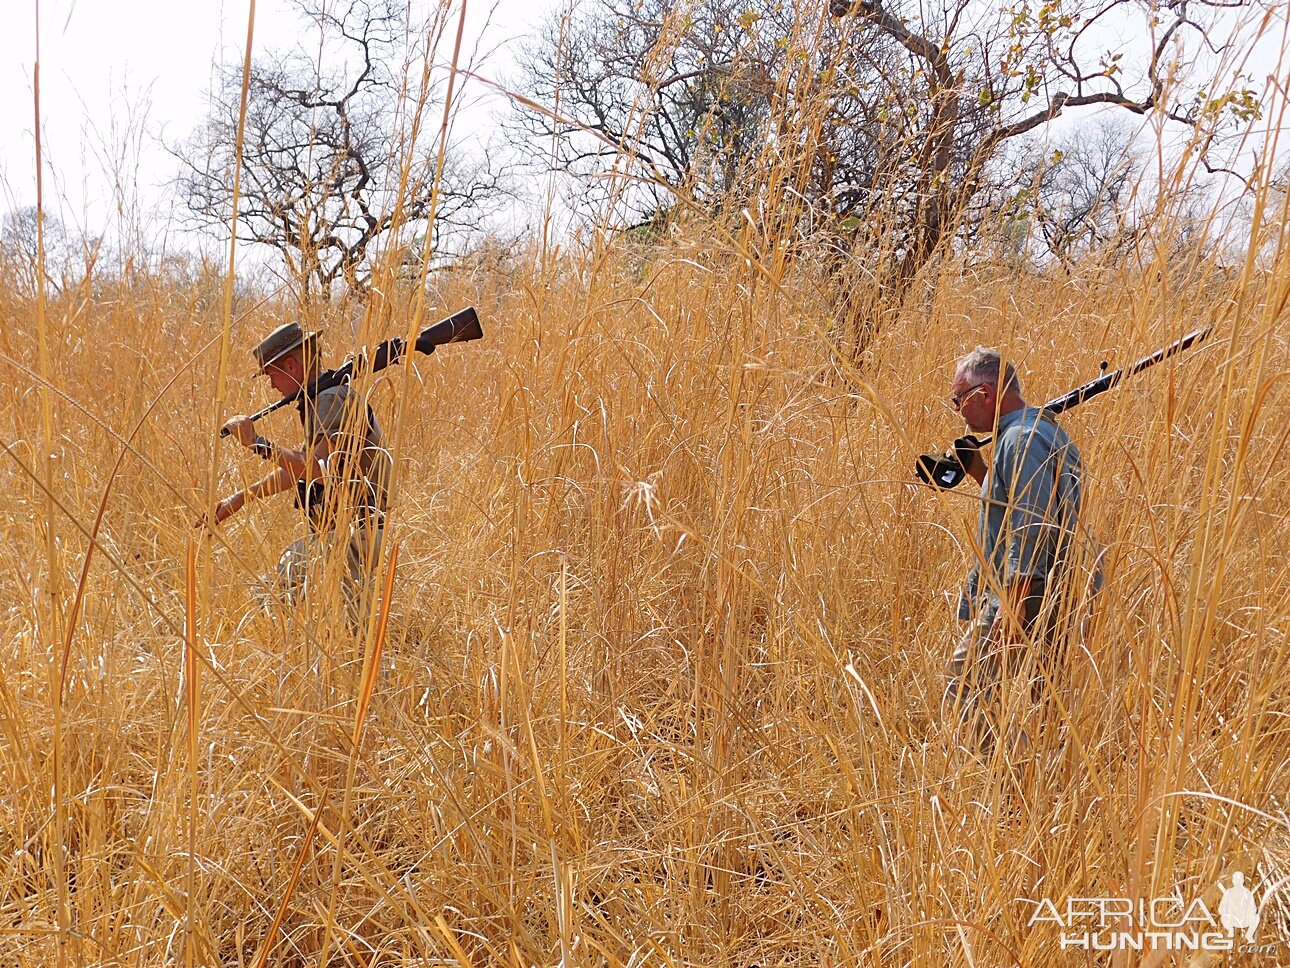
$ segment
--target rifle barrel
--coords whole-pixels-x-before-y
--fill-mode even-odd
[[[1213,329],[1211,325],[1193,331],[1177,341],[1141,359],[1129,366],[1102,376],[1045,404],[1042,409],[1050,414],[1058,414],[1070,409],[1097,395],[1113,388],[1125,378],[1136,374],[1191,346],[1207,337]]]
[[[413,345],[416,350],[424,354],[434,353],[436,346],[454,342],[463,342],[482,338],[483,334],[475,308],[468,307],[421,331]],[[259,420],[299,399],[302,394],[314,395],[323,390],[348,382],[352,377],[357,363],[366,364],[367,356],[365,351],[358,357],[351,357],[338,367],[324,372],[312,383],[295,391],[252,415],[251,420]],[[370,372],[378,372],[402,359],[406,351],[406,341],[400,337],[394,337],[379,344],[372,350]],[[221,428],[220,437],[229,435],[227,428]]]
[[[1046,403],[1041,408],[1044,412],[1055,415],[1075,407],[1093,397],[1113,388],[1125,378],[1136,374],[1204,340],[1214,329],[1212,324],[1193,331],[1175,342],[1137,361],[1129,366],[1097,378]],[[980,447],[992,442],[992,435],[980,439]]]

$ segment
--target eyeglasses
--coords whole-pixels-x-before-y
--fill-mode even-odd
[[[978,391],[992,386],[992,384],[988,383],[980,383],[950,397],[950,403],[955,411],[959,411],[968,398]]]

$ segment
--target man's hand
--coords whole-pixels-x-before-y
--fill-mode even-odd
[[[242,491],[221,500],[216,506],[213,515],[213,525],[217,526],[234,514],[241,510],[245,503],[245,495]],[[212,523],[204,513],[196,520],[194,527],[203,528]]]
[[[972,435],[966,435],[955,440],[947,454],[954,457],[961,463],[968,474],[979,483],[983,483],[987,468],[981,453],[981,444],[979,439]]]
[[[243,446],[249,448],[256,442],[256,433],[254,421],[247,415],[236,415],[224,424],[224,429]]]

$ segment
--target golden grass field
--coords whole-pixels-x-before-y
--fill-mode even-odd
[[[1029,923],[1039,897],[1184,895],[1217,907],[1216,881],[1242,869],[1252,884],[1290,872],[1290,596],[1287,435],[1290,251],[1227,276],[1175,259],[1069,277],[951,265],[884,328],[861,372],[830,357],[828,282],[803,263],[747,263],[738,241],[694,225],[651,248],[614,243],[445,276],[426,322],[473,303],[486,337],[387,372],[372,394],[399,457],[388,624],[355,639],[331,604],[257,611],[249,586],[302,527],[287,495],[247,509],[207,540],[192,522],[208,502],[263,465],[213,432],[228,414],[270,402],[251,374],[249,347],[292,309],[274,298],[235,317],[220,400],[220,293],[154,276],[52,300],[44,310],[0,288],[5,371],[0,664],[0,962],[6,965],[438,965],[1043,965],[1095,963],[1057,946],[1055,925]],[[1209,341],[1062,418],[1086,456],[1088,526],[1109,548],[1109,578],[1085,652],[1069,662],[1060,715],[1036,728],[1028,755],[972,756],[936,715],[975,502],[967,487],[944,496],[909,485],[911,457],[962,432],[945,399],[956,356],[984,341],[1015,357],[1033,403],[1092,379],[1102,358],[1122,366],[1206,320],[1218,324]],[[1265,907],[1263,940],[1290,939],[1287,892]],[[285,410],[263,422],[267,435],[295,443],[295,415]],[[345,323],[326,319],[333,362],[353,348]],[[1158,952],[1097,964],[1205,964]],[[1290,964],[1284,946],[1249,963]],[[407,331],[402,312],[379,335]]]
[[[272,402],[249,349],[298,310],[284,291],[230,301],[219,277],[127,268],[38,302],[0,278],[0,559],[0,968],[59,966],[807,966],[1290,965],[1290,240],[1287,195],[1263,187],[1253,256],[1225,268],[1164,218],[1119,265],[1090,260],[1077,274],[1016,268],[980,252],[945,254],[887,316],[858,361],[839,351],[874,296],[772,220],[679,214],[660,238],[590,233],[433,273],[431,307],[397,294],[355,316],[352,305],[318,313],[329,362],[473,304],[486,337],[385,372],[369,389],[398,463],[374,612],[356,633],[330,584],[301,606],[260,607],[253,588],[304,526],[288,495],[251,506],[212,533],[193,521],[265,466],[215,432],[230,415]],[[1010,695],[1003,727],[1027,731],[1030,748],[969,749],[938,713],[978,501],[970,487],[942,494],[912,484],[912,459],[963,432],[947,400],[956,359],[979,344],[996,345],[1018,364],[1029,401],[1038,404],[1212,322],[1207,341],[1060,418],[1085,456],[1087,529],[1107,550],[1107,581],[1081,649],[1068,658],[1052,709]],[[1238,870],[1264,901],[1257,954],[1065,951],[1057,924],[1033,921],[1041,899],[1178,897],[1214,910]],[[287,409],[262,421],[261,433],[294,447],[300,427]]]

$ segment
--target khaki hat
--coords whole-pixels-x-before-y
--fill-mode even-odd
[[[252,352],[262,371],[286,354],[309,341],[311,346],[320,334],[319,332],[305,333],[298,322],[293,321],[278,327],[256,346]]]

